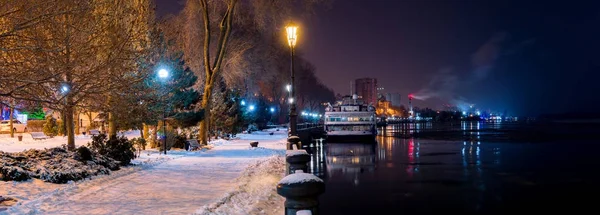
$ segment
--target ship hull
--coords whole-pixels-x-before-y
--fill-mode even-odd
[[[327,142],[336,143],[375,143],[376,141],[376,134],[374,134],[370,132],[366,132],[363,134],[327,134],[326,138]]]

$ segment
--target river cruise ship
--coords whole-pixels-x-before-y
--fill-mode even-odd
[[[324,128],[327,135],[327,142],[374,142],[377,133],[376,124],[376,116],[375,109],[371,104],[366,104],[361,100],[359,100],[356,94],[351,97],[347,96],[333,105],[329,104],[324,115]]]

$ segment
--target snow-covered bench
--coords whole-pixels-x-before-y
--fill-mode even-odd
[[[187,140],[188,144],[188,148],[186,150],[190,151],[199,149],[200,147],[200,145],[196,139],[189,139],[191,140]]]
[[[47,136],[42,132],[31,132],[30,134],[32,137],[32,139],[37,140],[41,140],[50,138],[51,137]]]
[[[89,133],[90,135],[95,136],[100,134],[99,130],[97,130],[93,129],[95,130],[90,130]]]

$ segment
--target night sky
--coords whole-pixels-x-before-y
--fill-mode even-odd
[[[415,106],[441,108],[443,104],[472,105],[483,110],[504,111],[516,115],[537,115],[543,113],[578,112],[595,111],[600,110],[600,85],[598,81],[600,69],[600,3],[593,1],[524,1],[426,0],[422,1],[384,0],[336,0],[330,8],[320,8],[310,20],[302,20],[303,32],[298,48],[299,52],[317,66],[317,76],[337,93],[346,94],[350,93],[350,81],[356,78],[367,77],[377,78],[380,86],[385,87],[385,92],[397,92],[403,94],[403,104],[407,94],[414,93],[416,97],[424,100],[414,102]],[[157,15],[175,13],[183,7],[171,0],[157,0]]]

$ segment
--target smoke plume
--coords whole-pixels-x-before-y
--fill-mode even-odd
[[[461,77],[460,74],[451,67],[446,67],[441,69],[435,74],[427,85],[413,95],[415,99],[424,100],[432,98],[438,98],[450,102],[462,109],[466,109],[470,105],[464,97],[457,95],[457,88],[462,85],[471,84],[485,79],[492,72],[495,63],[502,53],[502,43],[508,39],[509,35],[505,32],[501,32],[494,35],[486,42],[477,49],[471,56],[469,72]]]

